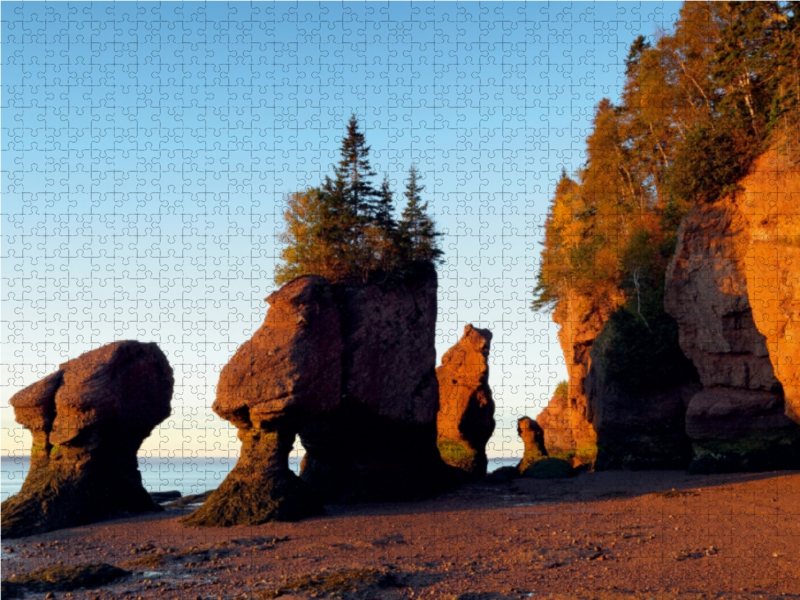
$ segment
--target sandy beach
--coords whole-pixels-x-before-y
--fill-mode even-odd
[[[3,580],[47,566],[102,562],[124,568],[132,573],[107,587],[54,593],[55,598],[333,598],[356,599],[433,598],[472,600],[539,598],[765,598],[800,597],[800,545],[800,472],[698,476],[676,471],[583,473],[566,481],[521,479],[498,485],[475,484],[425,501],[411,503],[328,506],[326,515],[294,523],[271,523],[255,527],[187,528],[178,522],[187,509],[109,521],[3,543]]]

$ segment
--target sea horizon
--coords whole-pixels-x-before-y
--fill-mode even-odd
[[[179,491],[183,496],[201,493],[218,487],[238,461],[238,456],[221,456],[206,455],[194,457],[154,456],[137,457],[144,487],[149,492]],[[4,501],[20,491],[30,466],[30,455],[20,455],[0,454],[0,499]],[[488,473],[504,466],[515,466],[519,461],[519,457],[489,457]],[[303,453],[297,452],[289,456],[289,466],[292,471],[299,474]]]

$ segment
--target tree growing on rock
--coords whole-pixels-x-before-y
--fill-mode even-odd
[[[425,188],[419,184],[419,174],[415,167],[411,167],[405,194],[407,204],[399,222],[395,216],[394,197],[387,176],[379,188],[373,187],[372,180],[376,175],[369,162],[369,147],[354,115],[350,117],[340,150],[340,161],[335,167],[333,177],[326,177],[322,184],[290,195],[284,215],[286,227],[279,239],[286,244],[281,254],[281,262],[276,269],[275,282],[282,285],[302,275],[320,275],[333,282],[366,281],[377,272],[387,276],[405,274],[417,262],[439,262],[443,253],[437,246],[438,233],[421,194]]]

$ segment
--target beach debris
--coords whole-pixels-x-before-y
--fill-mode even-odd
[[[7,538],[25,536],[88,523],[122,513],[137,513],[162,510],[143,487],[137,461],[137,450],[156,426],[169,416],[174,381],[172,370],[165,356],[155,343],[141,343],[137,341],[119,341],[86,353],[61,365],[58,371],[18,392],[10,400],[17,421],[33,434],[30,469],[20,492],[2,503],[2,537]]]
[[[328,573],[301,576],[276,589],[265,593],[263,597],[270,598],[279,597],[292,592],[309,592],[315,595],[323,594],[327,597],[338,597],[345,592],[361,592],[370,591],[377,592],[378,590],[402,586],[399,575],[390,569],[362,568],[364,569],[352,569]]]
[[[436,370],[439,387],[439,410],[437,416],[437,443],[440,454],[444,462],[465,472],[471,479],[476,480],[486,475],[488,462],[485,447],[495,428],[494,411],[495,407],[488,381],[489,372],[488,359],[492,334],[488,329],[478,329],[469,324],[464,329],[461,339],[443,355],[441,366]]]

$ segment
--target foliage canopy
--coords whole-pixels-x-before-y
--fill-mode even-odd
[[[755,158],[775,136],[796,137],[800,128],[800,2],[685,2],[673,33],[659,38],[653,43],[640,36],[632,42],[626,61],[626,78],[619,107],[604,99],[597,105],[591,134],[587,139],[587,161],[572,178],[564,172],[557,184],[545,225],[545,238],[532,306],[533,310],[550,310],[571,292],[590,298],[614,288],[629,310],[643,325],[663,313],[663,286],[667,266],[674,251],[679,223],[695,203],[717,200],[745,174]]]
[[[281,254],[281,262],[276,269],[275,281],[279,286],[301,275],[320,275],[334,282],[367,280],[377,274],[387,277],[405,275],[416,262],[440,262],[443,252],[437,245],[438,232],[421,195],[425,188],[420,185],[420,175],[415,166],[411,165],[405,191],[406,205],[398,222],[395,216],[394,196],[387,175],[378,189],[373,186],[372,179],[376,175],[369,162],[369,147],[354,115],[348,121],[346,134],[342,140],[339,163],[335,166],[333,179],[328,176],[321,185],[290,194],[284,214],[285,230],[279,237],[286,245]]]

